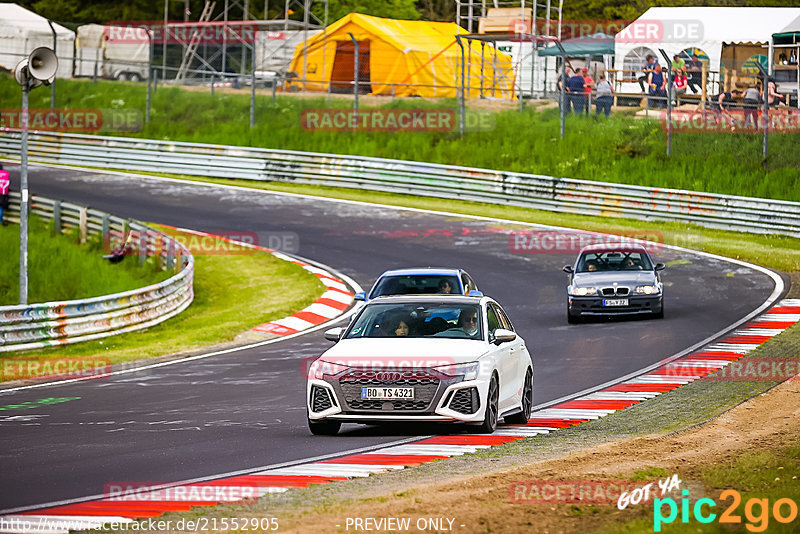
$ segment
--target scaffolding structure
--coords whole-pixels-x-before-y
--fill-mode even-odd
[[[161,79],[187,83],[247,75],[256,72],[278,77],[287,71],[296,46],[300,43],[305,42],[327,25],[327,0],[273,0],[273,14],[276,6],[280,8],[278,16],[268,19],[270,8],[270,0],[264,0],[263,12],[254,13],[254,0],[206,0],[204,7],[197,20],[189,20],[188,2],[184,14],[184,23],[167,21],[169,0],[165,0],[165,19],[163,41],[154,43],[156,47],[161,49]],[[203,25],[209,25],[222,35],[221,42],[204,42],[196,28]],[[317,16],[312,10],[315,4],[324,4],[324,16]],[[302,12],[302,20],[295,20],[289,17],[296,12]],[[181,50],[179,57],[175,51],[178,46]]]
[[[456,0],[456,22],[470,33],[466,38],[470,46],[473,41],[480,42],[483,48],[488,41],[496,48],[513,55],[515,64],[514,81],[517,96],[521,99],[525,97],[543,96],[547,94],[547,69],[555,68],[555,64],[538,55],[539,50],[561,39],[563,0]],[[484,96],[482,89],[479,93]]]

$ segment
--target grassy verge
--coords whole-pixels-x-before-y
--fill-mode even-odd
[[[762,169],[760,134],[743,133],[678,133],[673,135],[672,158],[665,157],[666,135],[656,120],[634,120],[626,113],[617,113],[609,121],[568,117],[566,138],[559,140],[558,109],[536,110],[536,106],[528,106],[524,112],[505,110],[493,113],[494,129],[488,132],[469,132],[463,138],[454,133],[428,132],[318,132],[301,129],[300,117],[303,110],[315,108],[350,108],[348,100],[281,95],[274,103],[264,93],[258,96],[256,128],[249,129],[249,90],[219,92],[212,97],[209,93],[162,86],[154,95],[150,124],[134,135],[148,138],[375,156],[545,174],[556,176],[792,200],[800,200],[800,153],[794,149],[800,139],[800,133],[772,134],[767,170]],[[145,110],[145,85],[100,81],[96,85],[84,80],[58,80],[58,106],[70,108],[109,108]],[[456,109],[454,100],[426,101],[418,98],[392,101],[373,98],[368,102],[387,102],[379,107],[434,108]],[[8,76],[0,76],[0,99],[13,102],[19,98],[19,87]],[[45,91],[31,92],[31,107],[49,107],[49,94]]]
[[[236,335],[259,324],[288,315],[308,305],[321,295],[324,289],[319,280],[297,265],[276,258],[266,252],[244,255],[195,255],[194,301],[184,312],[166,322],[146,330],[68,346],[21,353],[8,358],[26,360],[86,356],[107,356],[113,364],[197,349],[210,345],[233,340]]]
[[[99,236],[90,237],[86,244],[79,245],[76,231],[60,235],[52,235],[52,226],[37,217],[31,217],[28,238],[28,283],[29,289],[28,302],[44,302],[87,298],[130,290],[156,283],[168,278],[171,273],[155,270],[152,260],[143,266],[132,260],[113,266],[102,258],[103,246]],[[0,305],[18,304],[19,256],[19,244],[20,230],[18,225],[0,226],[0,271],[3,275],[0,279]],[[92,273],[91,278],[85,273]]]

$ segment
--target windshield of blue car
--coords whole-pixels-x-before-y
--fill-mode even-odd
[[[653,266],[647,254],[642,252],[628,251],[613,251],[607,252],[584,253],[579,259],[576,271],[580,273],[597,272],[632,271],[653,270]]]
[[[394,295],[425,294],[461,294],[458,277],[446,275],[403,275],[401,276],[386,276],[381,278],[370,296],[371,299],[379,296]]]
[[[346,335],[346,339],[361,338],[442,338],[482,340],[483,334],[480,306],[468,304],[449,305],[441,303],[382,303],[368,305],[357,318]]]

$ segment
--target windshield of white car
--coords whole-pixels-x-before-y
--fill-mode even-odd
[[[480,306],[468,304],[424,303],[382,303],[368,305],[358,317],[348,331],[346,338],[443,338],[483,340],[483,333]]]
[[[375,298],[379,296],[396,295],[421,294],[460,294],[460,285],[456,276],[440,275],[405,275],[401,276],[386,276],[381,279],[369,298]]]
[[[652,270],[653,266],[647,254],[641,252],[621,251],[611,251],[609,252],[602,252],[588,253],[581,255],[576,271],[580,273],[597,272],[632,271]]]

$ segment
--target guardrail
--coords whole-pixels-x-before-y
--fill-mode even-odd
[[[538,175],[408,161],[354,156],[114,137],[52,133],[39,133],[30,135],[29,155],[35,161],[126,170],[164,172],[187,175],[269,181],[279,181],[363,189],[484,202],[587,215],[684,222],[714,228],[800,237],[800,203],[774,200],[560,178]],[[20,146],[19,133],[5,132],[0,138],[0,156],[18,157]]]
[[[130,237],[127,254],[142,264],[149,257],[155,257],[160,267],[180,271],[163,282],[134,290],[86,299],[13,306],[0,306],[0,353],[32,349],[91,340],[150,327],[173,317],[188,307],[193,299],[193,283],[194,259],[190,252],[179,242],[136,221],[130,221],[90,208],[33,195],[30,200],[30,212],[48,220],[54,220],[54,231],[72,227],[77,228],[81,241],[85,241],[90,234],[100,234],[105,238],[109,236]],[[8,219],[18,220],[20,197],[18,192],[11,192]]]

